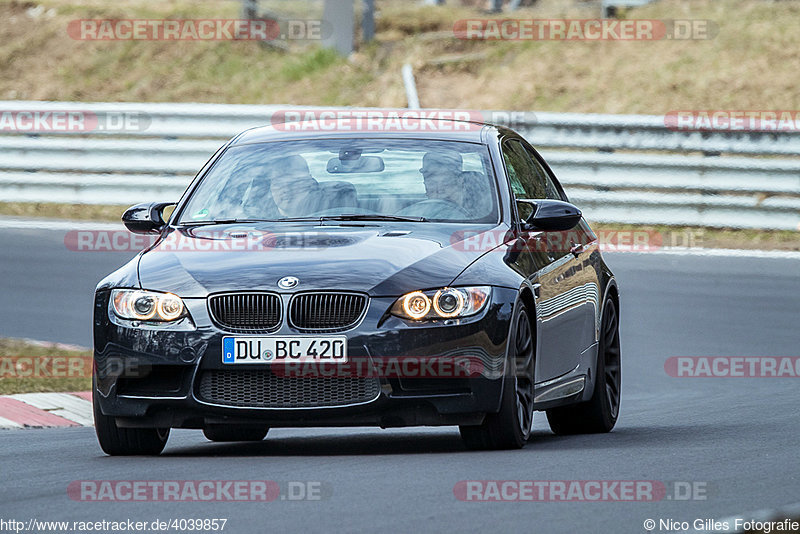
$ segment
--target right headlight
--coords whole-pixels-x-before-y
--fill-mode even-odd
[[[111,301],[115,314],[121,318],[142,321],[152,321],[167,322],[176,320],[186,315],[185,307],[180,297],[171,293],[164,293],[142,290],[114,289],[111,294]]]
[[[420,321],[425,320],[464,317],[477,314],[487,305],[491,292],[491,286],[474,286],[472,287],[450,287],[437,290],[421,291],[416,291],[405,294],[396,301],[391,310],[392,314],[403,318]]]

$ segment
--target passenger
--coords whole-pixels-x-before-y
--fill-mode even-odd
[[[281,215],[285,217],[297,217],[310,216],[324,208],[324,198],[319,184],[310,173],[308,165],[304,158],[298,155],[283,157],[273,161],[272,166],[273,177],[270,188],[273,198]]]

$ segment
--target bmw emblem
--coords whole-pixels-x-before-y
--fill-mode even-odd
[[[299,279],[293,276],[286,276],[279,280],[277,284],[279,288],[286,289],[292,289],[296,287],[299,283]]]

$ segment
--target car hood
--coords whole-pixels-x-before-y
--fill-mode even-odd
[[[210,293],[225,291],[256,290],[281,291],[276,283],[285,276],[296,276],[300,282],[292,291],[331,289],[361,291],[376,296],[396,296],[412,290],[447,286],[467,267],[487,251],[484,240],[481,246],[475,246],[475,234],[502,235],[507,227],[491,225],[474,226],[430,223],[394,224],[377,226],[357,225],[226,225],[171,229],[152,247],[140,256],[139,277],[142,288],[172,292],[183,297],[204,297]]]

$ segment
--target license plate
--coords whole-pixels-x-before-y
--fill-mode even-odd
[[[315,337],[295,337],[223,337],[222,363],[231,364],[238,364],[316,362],[341,363],[347,362],[347,336]]]

